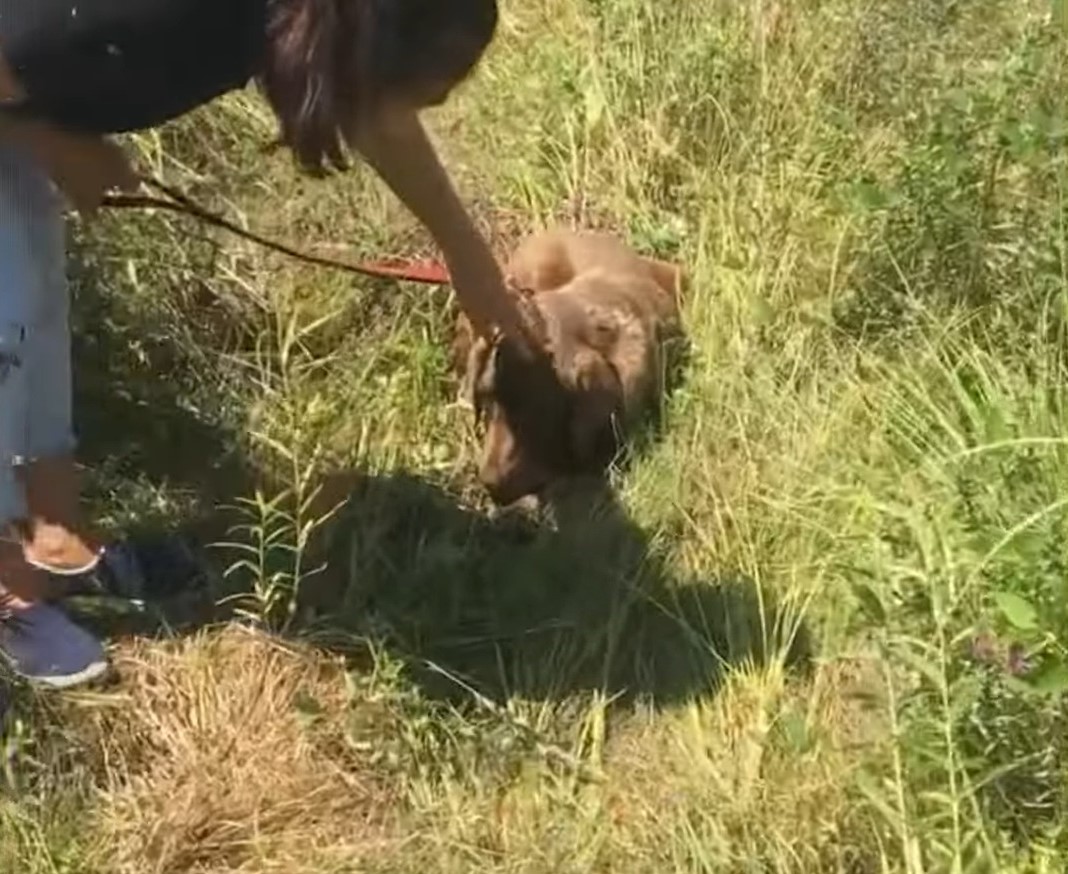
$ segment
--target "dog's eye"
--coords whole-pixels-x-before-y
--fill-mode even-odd
[[[487,418],[491,401],[487,394],[483,391],[476,390],[473,400],[475,419],[478,424],[483,424]]]
[[[479,374],[472,387],[472,398],[476,419],[480,421],[486,417],[497,392],[496,386],[498,369],[498,348],[494,347],[487,357]]]

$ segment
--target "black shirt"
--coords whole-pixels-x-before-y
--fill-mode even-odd
[[[28,96],[18,111],[71,130],[99,133],[116,133],[156,126],[203,104],[228,91],[244,86],[259,70],[265,41],[267,0],[0,0],[0,51]]]

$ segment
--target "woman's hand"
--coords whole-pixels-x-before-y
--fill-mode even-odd
[[[27,135],[30,148],[58,188],[74,208],[84,216],[90,216],[98,209],[106,193],[115,189],[130,191],[136,190],[140,183],[133,166],[126,153],[119,144],[105,137],[69,133],[39,126],[35,131]]]
[[[530,343],[525,323],[512,295],[508,293],[501,268],[481,235],[473,227],[467,238],[458,234],[448,245],[442,245],[451,283],[461,305],[475,329],[481,336],[492,338],[497,330],[517,345],[522,353],[529,349]]]
[[[436,240],[445,257],[452,283],[463,309],[479,335],[490,338],[497,328],[524,353],[531,351],[531,343],[515,301],[507,292],[500,266],[461,203],[415,111],[403,108],[383,113],[374,124],[352,135],[353,145]]]

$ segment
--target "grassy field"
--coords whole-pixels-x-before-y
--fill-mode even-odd
[[[475,81],[430,121],[460,184],[501,251],[520,234],[551,222],[614,228],[644,251],[684,262],[694,279],[685,322],[696,351],[666,409],[665,431],[614,484],[615,498],[538,531],[489,517],[473,478],[474,437],[445,364],[452,304],[447,294],[306,268],[174,216],[122,213],[78,230],[76,259],[79,414],[95,509],[114,527],[186,527],[213,543],[235,622],[113,638],[121,680],[113,689],[60,696],[20,694],[6,722],[0,819],[0,871],[22,874],[172,872],[501,872],[535,874],[582,872],[955,872],[1063,872],[1068,862],[1068,666],[1068,303],[1065,6],[1055,0],[721,0],[506,0],[501,34]],[[362,168],[331,182],[301,180],[283,154],[266,151],[272,123],[255,97],[239,95],[134,144],[145,166],[264,234],[352,255],[426,253],[428,241],[371,174]]]

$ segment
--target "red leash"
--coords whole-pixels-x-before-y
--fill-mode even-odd
[[[164,198],[147,195],[125,194],[107,195],[102,202],[104,206],[115,208],[158,208],[189,215],[208,224],[225,229],[243,238],[272,250],[304,262],[371,277],[440,285],[449,284],[449,274],[445,265],[433,259],[414,261],[387,258],[358,262],[310,254],[246,230],[225,218],[202,207],[181,192],[151,177],[142,177],[143,184],[162,193]]]

